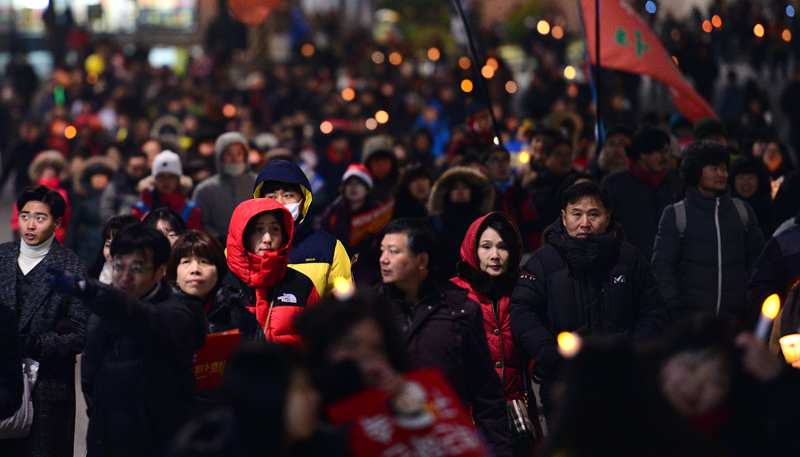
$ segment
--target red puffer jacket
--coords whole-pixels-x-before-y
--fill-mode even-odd
[[[252,296],[253,288],[255,293],[255,305],[251,308],[264,331],[267,340],[299,347],[301,338],[294,332],[293,323],[296,316],[320,299],[313,282],[305,275],[287,267],[291,248],[294,228],[292,216],[286,207],[272,199],[260,198],[242,202],[235,210],[231,220],[227,242],[227,255],[228,267],[238,280],[238,284],[243,290],[245,297]],[[262,256],[258,256],[246,250],[243,239],[245,228],[250,220],[262,212],[278,210],[282,217],[285,234],[289,239],[284,248],[277,251],[268,251]]]
[[[484,318],[484,325],[491,354],[497,373],[501,377],[506,399],[524,398],[522,373],[523,363],[520,359],[519,348],[511,330],[509,305],[511,289],[505,294],[497,299],[499,321],[495,316],[493,300],[486,295],[479,293],[477,289],[483,290],[487,288],[485,282],[487,275],[479,271],[479,261],[477,255],[478,234],[483,232],[490,221],[497,220],[510,225],[519,238],[516,227],[511,219],[503,213],[494,212],[476,220],[470,227],[463,241],[461,249],[461,257],[463,261],[458,267],[459,277],[452,278],[451,282],[468,291],[468,297],[481,305]],[[521,238],[516,245],[521,247]],[[512,272],[514,279],[517,275]],[[519,256],[515,256],[518,262]],[[483,284],[483,289],[479,283]]]

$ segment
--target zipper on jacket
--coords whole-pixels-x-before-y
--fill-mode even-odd
[[[716,309],[716,315],[719,316],[720,312],[721,303],[722,285],[722,254],[721,239],[719,219],[719,207],[720,199],[718,196],[716,199],[715,214],[715,220],[717,241],[718,251],[717,255],[718,259],[718,291]]]

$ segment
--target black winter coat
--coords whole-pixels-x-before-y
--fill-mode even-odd
[[[208,334],[218,333],[238,329],[242,336],[241,342],[265,342],[266,338],[254,314],[247,309],[248,303],[240,291],[230,286],[224,285],[216,292],[207,314],[208,324]]]
[[[141,301],[115,288],[90,280],[98,288],[97,295],[87,304],[93,312],[86,349],[82,361],[82,378],[88,404],[92,405],[87,436],[87,457],[161,455],[174,434],[193,414],[196,384],[193,366],[193,354],[204,346],[207,328],[206,313],[201,299],[181,293],[168,296],[162,291],[154,291]]]
[[[609,174],[603,179],[602,184],[608,188],[611,198],[612,206],[611,210],[615,221],[621,224],[627,241],[637,247],[648,261],[652,258],[654,244],[661,216],[665,207],[680,200],[680,183],[677,173],[668,173],[660,185],[654,189],[648,183],[635,177],[629,170],[625,169]]]
[[[45,258],[24,277],[30,285],[24,304],[18,301],[18,260],[21,240],[0,244],[0,301],[16,312],[19,318],[18,329],[23,341],[23,357],[29,356],[41,362],[36,387],[31,394],[35,412],[31,433],[28,437],[17,440],[0,440],[0,455],[21,455],[9,450],[6,446],[20,446],[22,456],[73,457],[75,410],[75,359],[84,347],[86,322],[89,313],[79,299],[52,292],[47,282],[52,276],[45,271],[45,267],[53,267],[82,276],[86,276],[86,267],[80,259],[54,239]]]
[[[548,237],[548,244],[537,250],[523,268],[510,300],[511,324],[512,332],[535,361],[532,374],[540,382],[553,379],[558,355],[556,336],[562,332],[575,332],[583,336],[616,334],[631,337],[636,341],[644,341],[656,335],[666,321],[667,316],[662,298],[649,264],[633,245],[618,240],[613,230],[600,235],[591,235],[585,240],[571,237],[566,232],[561,218],[557,218]]]
[[[21,369],[21,348],[16,315],[11,309],[4,305],[0,304],[0,421],[10,417],[20,408],[23,392],[23,381]]]
[[[483,316],[480,305],[467,297],[467,291],[452,284],[429,277],[420,288],[419,301],[412,307],[405,303],[402,293],[394,285],[380,285],[378,290],[392,302],[392,313],[404,339],[405,346],[413,368],[436,367],[440,369],[462,399],[472,407],[473,417],[477,426],[482,429],[495,457],[510,457],[512,453],[512,439],[510,433],[503,390],[492,361],[483,324]]]
[[[781,299],[781,303],[785,303],[788,292],[796,280],[800,278],[800,224],[800,214],[795,219],[795,224],[768,240],[758,259],[748,285],[748,299],[750,303],[751,309],[759,309],[767,297],[772,294],[778,294]]]
[[[680,310],[684,312],[702,311],[739,317],[747,325],[752,324],[760,308],[750,309],[747,298],[747,284],[765,243],[752,208],[744,202],[749,215],[747,227],[743,227],[742,220],[731,199],[729,190],[719,197],[704,197],[693,187],[688,187],[685,200],[686,226],[682,240],[678,232],[674,207],[670,206],[665,209],[660,222],[652,262],[653,270],[664,298],[671,313]]]

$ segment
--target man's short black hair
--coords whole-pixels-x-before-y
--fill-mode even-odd
[[[385,234],[405,234],[407,238],[407,246],[414,255],[418,255],[422,253],[427,253],[429,257],[429,268],[436,254],[436,238],[435,233],[429,222],[422,218],[400,218],[390,223],[385,230]]]
[[[647,129],[640,132],[633,136],[630,146],[626,148],[626,156],[633,160],[637,160],[642,155],[648,155],[661,150],[666,146],[670,144],[670,137],[666,132],[656,129]]]
[[[149,252],[152,256],[153,268],[157,268],[162,265],[166,265],[170,256],[171,247],[169,241],[163,233],[152,227],[147,227],[140,223],[128,226],[123,229],[114,236],[110,248],[110,253],[112,257],[123,256],[135,253],[140,253],[147,258]]]
[[[556,148],[561,145],[567,145],[571,149],[573,149],[573,145],[571,141],[567,138],[561,135],[559,135],[550,141],[546,143],[543,149],[543,154],[548,158]]]
[[[16,203],[18,211],[22,211],[25,205],[31,201],[38,201],[48,206],[52,218],[57,219],[64,216],[66,208],[66,203],[61,194],[40,184],[32,186],[23,191],[18,198]]]
[[[702,174],[703,168],[709,165],[718,165],[724,163],[726,166],[730,164],[730,154],[727,147],[710,140],[704,140],[690,144],[684,151],[681,163],[681,175],[682,181],[685,186],[696,186]]]
[[[588,197],[592,197],[601,202],[607,212],[611,212],[611,199],[610,194],[607,188],[590,181],[583,181],[566,188],[563,193],[561,199],[562,209],[566,210],[567,206],[571,204],[575,204],[582,199]]]
[[[606,140],[611,137],[618,135],[622,135],[630,139],[634,137],[633,130],[625,124],[617,124],[606,131],[605,136]]]
[[[302,190],[302,188],[299,184],[282,181],[269,180],[265,181],[261,188],[260,196],[263,197],[270,193],[280,190],[296,192],[304,198],[305,196]]]

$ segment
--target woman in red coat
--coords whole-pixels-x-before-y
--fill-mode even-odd
[[[469,298],[480,304],[484,314],[484,325],[491,354],[502,383],[507,401],[525,398],[525,390],[523,383],[524,358],[521,353],[522,347],[518,345],[511,332],[509,305],[510,297],[519,275],[519,266],[522,253],[522,241],[519,231],[510,217],[501,212],[493,212],[478,219],[471,224],[463,241],[460,252],[462,261],[457,264],[458,277],[450,279],[454,284],[469,291]],[[536,429],[538,437],[542,435],[537,415],[536,401],[531,392],[529,400],[531,421]]]
[[[227,260],[229,269],[233,274],[225,278],[225,283],[241,290],[265,333],[267,340],[299,347],[300,339],[294,330],[294,318],[304,310],[319,301],[319,295],[310,278],[287,266],[291,249],[294,228],[292,215],[286,207],[272,199],[260,198],[243,201],[234,211],[230,225],[227,242]]]

